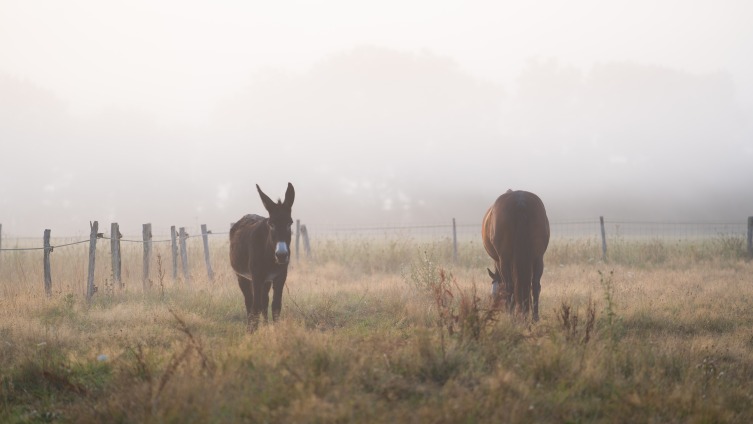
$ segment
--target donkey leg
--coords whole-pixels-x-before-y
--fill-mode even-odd
[[[246,317],[247,327],[251,328],[252,319],[253,301],[254,297],[252,289],[252,285],[251,281],[244,277],[238,276],[238,280],[240,288],[243,294],[246,310]]]
[[[538,258],[534,261],[533,272],[533,320],[538,322],[539,318],[539,297],[541,289],[540,281],[542,277],[544,269],[543,256]]]
[[[274,322],[278,321],[281,312],[282,300],[282,294],[285,281],[284,279],[274,281],[273,286],[272,314]]]
[[[259,285],[261,286],[260,293],[260,298],[259,307],[261,314],[264,318],[264,322],[267,323],[268,321],[269,297],[269,292],[271,287],[272,281],[266,281],[262,284]]]
[[[261,306],[263,294],[263,283],[258,283],[255,281],[252,282],[253,298],[253,303],[251,311],[249,315],[249,323],[250,331],[255,331],[258,327],[260,318],[261,310]]]

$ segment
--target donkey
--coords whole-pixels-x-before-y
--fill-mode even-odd
[[[482,236],[485,249],[495,263],[495,271],[487,270],[492,280],[492,294],[496,302],[503,297],[510,312],[514,313],[516,309],[526,318],[533,298],[533,321],[539,321],[539,298],[541,287],[540,282],[544,268],[543,257],[548,245],[550,234],[549,224],[544,205],[539,197],[530,192],[509,190],[496,200],[486,213],[482,223]]]
[[[260,315],[264,315],[264,321],[268,323],[269,290],[273,287],[272,313],[273,321],[277,321],[281,312],[283,288],[287,277],[287,271],[290,258],[290,245],[292,233],[292,222],[291,213],[295,195],[293,185],[288,183],[284,201],[274,202],[256,185],[263,204],[269,215],[269,219],[253,214],[243,216],[239,221],[233,224],[230,230],[230,259],[231,267],[237,275],[240,288],[244,296],[249,331],[255,331],[258,326]]]

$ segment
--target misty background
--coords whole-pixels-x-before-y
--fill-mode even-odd
[[[140,234],[142,223],[152,222],[155,234],[168,233],[170,224],[194,228],[203,223],[220,232],[247,212],[266,215],[254,187],[257,183],[273,198],[281,197],[289,180],[297,188],[293,215],[310,226],[406,225],[432,223],[479,223],[491,202],[508,188],[535,191],[544,201],[551,221],[605,217],[654,221],[744,222],[753,212],[753,59],[753,3],[742,1],[614,1],[533,2],[387,1],[364,4],[346,1],[194,2],[4,1],[0,2],[0,218],[4,236],[39,236],[49,227],[55,236],[88,234],[88,221],[119,222],[123,234]]]

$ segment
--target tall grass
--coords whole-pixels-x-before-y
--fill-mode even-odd
[[[538,323],[517,319],[491,305],[486,269],[491,263],[480,244],[461,244],[457,261],[448,242],[422,243],[409,240],[314,240],[312,258],[292,263],[283,302],[282,320],[250,334],[245,331],[243,300],[227,261],[227,242],[213,239],[211,256],[216,274],[212,282],[206,278],[200,244],[190,244],[191,280],[173,279],[167,246],[155,245],[152,282],[143,290],[139,245],[124,245],[124,289],[110,283],[108,246],[98,247],[97,293],[90,303],[85,300],[86,248],[53,251],[53,296],[44,297],[40,254],[4,251],[0,275],[0,422],[601,422],[749,422],[753,420],[753,309],[753,265],[737,254],[738,244],[721,239],[699,244],[619,241],[611,244],[607,263],[601,260],[600,244],[593,241],[553,241],[547,254],[541,294],[541,319]]]

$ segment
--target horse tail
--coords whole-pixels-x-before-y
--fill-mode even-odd
[[[524,316],[527,316],[531,303],[532,261],[532,246],[530,238],[529,229],[530,224],[526,206],[522,198],[515,206],[515,219],[512,221],[516,224],[513,233],[513,246],[512,271],[515,308],[520,310]]]

